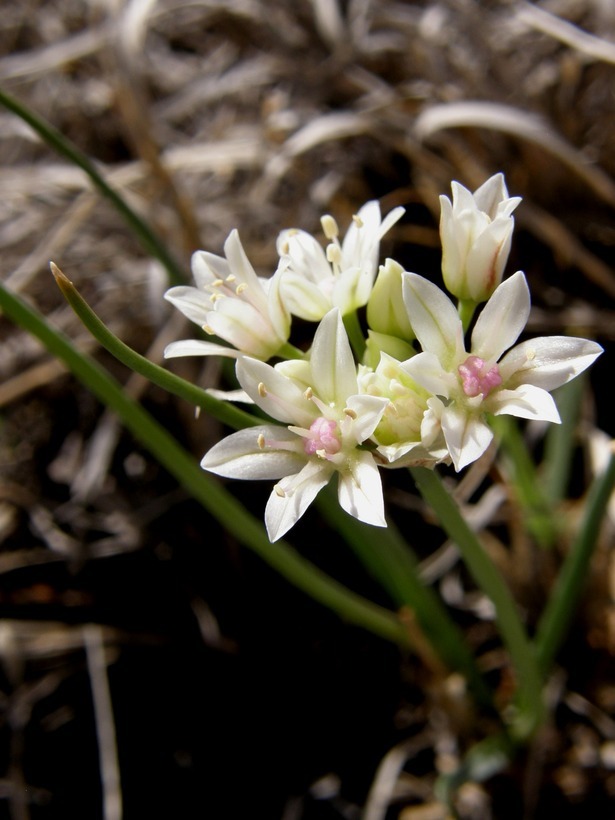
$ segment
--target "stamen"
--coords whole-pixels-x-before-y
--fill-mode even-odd
[[[219,278],[211,282],[211,287],[219,287],[223,285],[225,281]]]
[[[264,399],[267,395],[267,390],[264,384],[265,383],[260,382],[258,385],[257,389],[259,394]]]
[[[257,442],[259,449],[264,450],[265,448],[265,439],[264,434],[260,433],[257,438]]]
[[[236,287],[235,291],[237,296],[241,295],[248,287],[247,283],[243,282],[245,283],[241,283]]]
[[[235,282],[236,280],[236,276],[233,274],[229,274],[226,278],[226,282],[231,284]]]
[[[360,216],[356,214],[352,216],[352,218],[354,222],[357,226],[359,228],[363,227],[364,223]]]
[[[502,384],[502,380],[497,365],[493,365],[491,368],[487,369],[485,362],[480,357],[474,356],[469,356],[467,360],[459,366],[458,370],[464,393],[469,397],[475,397],[482,394],[483,399],[487,397],[492,390]]]
[[[528,361],[532,361],[536,356],[536,351],[530,348],[526,348],[526,358]]]
[[[313,391],[311,387],[309,387],[304,391],[304,396],[307,400],[311,400],[313,397]]]
[[[215,335],[215,332],[211,326],[207,325],[203,325],[202,328],[208,335]]]
[[[281,498],[285,498],[286,494],[284,490],[279,486],[279,484],[274,485],[274,490],[277,496]]]
[[[339,233],[339,229],[337,224],[334,218],[330,215],[325,215],[321,217],[321,225],[326,238],[332,240],[338,237]]]
[[[353,420],[357,418],[357,413],[352,408],[346,407],[343,411],[344,414]]]
[[[281,246],[282,255],[288,255],[290,250],[290,246],[288,241],[284,241]]]
[[[326,256],[327,260],[332,264],[340,266],[342,262],[342,255],[341,250],[338,245],[332,243],[327,246],[326,251]]]

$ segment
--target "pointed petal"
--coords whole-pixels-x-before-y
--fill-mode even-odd
[[[352,432],[356,439],[357,443],[361,443],[370,437],[379,423],[389,403],[389,399],[380,397],[367,395],[356,395],[348,398],[346,406],[352,410],[356,415],[353,425]]]
[[[301,387],[269,365],[256,359],[244,357],[239,359],[236,368],[237,377],[241,386],[254,401],[259,406],[271,417],[280,421],[292,423],[298,426],[309,428],[316,417],[318,412],[314,404],[306,398]]]
[[[489,403],[489,410],[496,415],[507,414],[522,418],[540,420],[555,423],[560,423],[560,417],[555,402],[550,394],[545,390],[530,384],[523,384],[513,390],[501,390],[497,392]]]
[[[292,314],[307,321],[319,321],[332,307],[331,298],[318,285],[306,278],[303,274],[288,270],[281,270],[280,291],[285,305]]]
[[[452,303],[440,288],[425,278],[413,273],[404,273],[403,278],[403,297],[413,330],[423,349],[434,354],[447,370],[464,353],[463,330],[457,311]]]
[[[348,396],[358,393],[356,365],[339,310],[333,308],[321,321],[316,331],[310,355],[314,391],[321,400],[342,407]]]
[[[338,494],[339,502],[343,509],[358,520],[376,526],[386,527],[381,478],[371,453],[364,451],[358,451],[350,466],[350,472],[340,473],[339,477]]]
[[[224,251],[232,273],[236,276],[238,284],[247,285],[247,291],[246,298],[256,306],[261,313],[266,314],[267,310],[266,298],[261,286],[260,281],[244,250],[239,237],[238,231],[233,229],[224,244]]]
[[[224,258],[209,252],[199,250],[192,255],[191,264],[192,273],[196,283],[199,288],[204,288],[211,284],[216,280],[220,279],[225,280],[231,273],[228,261]]]
[[[276,479],[298,472],[306,462],[300,439],[286,428],[270,425],[264,425],[243,429],[223,439],[208,451],[201,461],[201,468],[224,477],[247,480]],[[267,441],[276,441],[290,446],[296,445],[299,450],[295,452],[285,449],[276,449],[272,446],[261,448],[258,441],[261,434]]]
[[[284,477],[272,492],[268,501],[265,512],[265,523],[270,541],[274,542],[283,536],[296,522],[304,513],[322,487],[328,483],[333,471],[328,461],[309,461],[297,475]]]
[[[165,359],[187,356],[206,356],[215,355],[233,358],[238,358],[241,354],[239,350],[210,342],[199,340],[180,340],[168,344],[163,353]]]
[[[447,446],[457,472],[476,460],[485,452],[493,437],[493,433],[481,417],[466,413],[463,409],[451,405],[443,410],[441,423]]]
[[[431,352],[424,352],[416,355],[404,363],[404,369],[412,379],[424,388],[435,395],[448,398],[457,385],[457,379],[454,374],[444,370],[437,356]]]
[[[602,347],[595,342],[579,338],[562,336],[537,338],[521,343],[507,353],[499,365],[500,374],[506,387],[514,388],[523,383],[533,384],[546,390],[552,390],[566,383],[590,366],[603,351]]]
[[[498,286],[480,314],[472,334],[472,354],[492,363],[496,362],[505,350],[513,345],[526,325],[530,310],[530,295],[525,275],[520,270]]]
[[[176,286],[166,291],[164,298],[172,304],[193,322],[202,327],[208,323],[208,315],[213,309],[213,305],[210,299],[210,295],[199,289],[191,286]]]
[[[216,303],[216,309],[208,314],[208,327],[214,334],[227,341],[243,353],[263,359],[268,359],[274,354],[283,342],[273,334],[271,326],[263,315],[252,304],[233,298],[223,298]]]

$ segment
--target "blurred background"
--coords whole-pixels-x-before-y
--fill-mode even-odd
[[[230,230],[237,227],[249,257],[262,276],[275,270],[277,233],[294,225],[318,234],[320,214],[332,212],[343,229],[364,201],[379,198],[384,212],[403,204],[407,215],[387,236],[380,254],[439,281],[438,197],[454,178],[473,190],[496,171],[504,172],[510,194],[522,196],[508,270],[524,269],[533,295],[531,333],[586,335],[606,348],[587,381],[569,516],[615,431],[611,392],[615,283],[615,5],[609,0],[494,0],[190,0],[2,0],[0,16],[0,86],[71,139],[157,232],[189,279],[191,253],[199,247],[219,254]],[[454,745],[454,734],[430,698],[424,662],[336,618],[295,590],[219,528],[76,380],[33,339],[0,315],[0,818],[217,818],[437,820],[446,816],[433,797],[433,775]],[[222,433],[220,425],[136,377],[98,348],[61,298],[47,267],[54,259],[116,335],[155,362],[169,341],[194,335],[196,330],[163,299],[168,277],[82,171],[57,154],[14,114],[0,106],[0,239],[2,280],[111,371],[198,459]],[[467,791],[459,815],[466,818],[612,817],[615,798],[615,587],[611,528],[606,528],[583,607],[551,689],[555,718],[515,770]],[[310,512],[291,539],[306,556],[357,591],[388,606],[386,597]],[[486,656],[493,639],[489,612],[461,583],[455,566],[435,576],[451,609]],[[425,532],[425,518],[409,482],[390,490],[388,501],[412,535]],[[543,580],[521,561],[508,575],[530,614],[544,602]],[[219,363],[192,359],[166,365],[204,387],[219,382]],[[393,788],[376,779],[379,765],[394,747],[405,771]],[[260,516],[270,488],[251,485],[232,489]],[[431,529],[421,543],[425,560],[441,537]],[[374,782],[389,792],[384,803],[375,797]]]

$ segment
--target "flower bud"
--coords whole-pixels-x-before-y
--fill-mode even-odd
[[[503,176],[500,172],[489,179],[473,193],[457,182],[451,182],[452,202],[445,196],[440,197],[441,208],[440,231],[442,246],[442,272],[445,284],[450,293],[459,299],[479,303],[486,301],[500,283],[509,254],[514,221],[511,214],[521,201],[521,197],[509,197]]]
[[[405,271],[398,263],[391,259],[387,259],[384,266],[380,266],[378,275],[367,305],[367,319],[369,327],[378,333],[396,337],[409,341],[415,338],[409,321],[402,294],[402,275]]]

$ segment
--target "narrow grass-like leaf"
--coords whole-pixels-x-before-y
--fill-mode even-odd
[[[418,575],[418,559],[391,522],[386,529],[377,529],[365,525],[348,515],[340,515],[340,510],[331,485],[318,496],[316,503],[331,527],[340,533],[350,548],[372,576],[380,583],[396,606],[410,610],[416,618],[419,628],[439,659],[447,668],[456,670],[465,677],[476,700],[489,708],[492,704],[491,694],[478,669],[461,630],[456,625],[438,596],[431,588],[423,584]]]
[[[486,594],[494,605],[499,633],[508,651],[517,679],[517,713],[511,727],[511,735],[516,738],[527,738],[534,732],[543,718],[542,681],[535,653],[535,649],[528,637],[518,612],[516,604],[502,576],[485,551],[483,547],[463,518],[456,503],[446,489],[436,471],[421,467],[411,467],[410,471],[423,498],[435,512],[441,526],[459,549],[465,563],[480,590]]]
[[[235,429],[240,429],[261,424],[261,420],[227,402],[216,399],[206,391],[148,360],[125,344],[108,329],[79,293],[72,283],[55,264],[51,262],[51,269],[57,284],[65,298],[84,325],[96,340],[117,359],[133,371],[142,375],[151,382],[201,408],[213,417]]]
[[[84,171],[101,194],[108,199],[141,242],[145,250],[160,262],[166,268],[170,284],[182,284],[186,279],[185,273],[158,237],[155,231],[132,209],[121,195],[106,181],[93,162],[57,129],[15,98],[0,88],[0,104],[16,115],[30,126],[50,148]]]
[[[580,598],[586,583],[591,558],[598,539],[600,527],[615,486],[615,453],[612,453],[606,469],[594,480],[585,503],[585,512],[580,528],[561,569],[554,589],[551,593],[537,630],[535,641],[538,661],[543,675],[548,674],[573,618]]]
[[[76,350],[67,337],[48,324],[40,314],[0,284],[0,307],[9,318],[40,340],[49,352],[61,359],[74,374],[97,398],[118,415],[128,430],[190,494],[240,542],[251,549],[290,582],[317,601],[331,609],[344,619],[398,645],[409,646],[409,640],[405,629],[395,614],[352,592],[298,554],[284,540],[270,544],[261,521],[252,516],[219,482],[202,471],[192,456],[146,411],[126,395],[119,384],[94,360]]]

